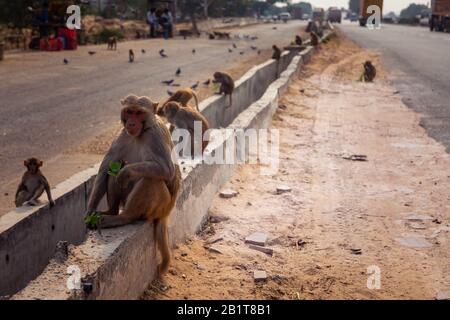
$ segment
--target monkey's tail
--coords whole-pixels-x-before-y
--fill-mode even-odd
[[[201,112],[199,110],[199,102],[197,94],[194,92],[193,91],[193,95],[196,105],[196,107],[197,111]]]
[[[169,245],[168,233],[168,229],[167,224],[168,224],[167,217],[163,218],[154,220],[154,237],[157,246],[160,252],[162,259],[161,263],[158,267],[158,272],[160,276],[166,273],[170,264],[171,256]]]

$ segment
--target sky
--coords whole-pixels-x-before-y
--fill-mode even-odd
[[[399,14],[401,10],[405,8],[411,3],[423,4],[427,4],[432,0],[384,0],[384,4],[383,13],[385,14],[389,12],[393,11],[398,14]],[[326,8],[333,6],[349,8],[348,7],[349,0],[294,0],[293,3],[303,1],[310,2],[313,6]]]

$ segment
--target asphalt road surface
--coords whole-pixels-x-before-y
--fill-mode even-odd
[[[384,24],[381,30],[370,30],[360,27],[356,24],[343,24],[340,28],[353,40],[365,48],[372,49],[381,53],[382,61],[390,72],[389,78],[402,96],[405,104],[422,114],[421,124],[431,137],[444,144],[448,153],[450,149],[450,34],[430,32],[428,28],[390,25]]]
[[[280,46],[289,44],[304,23],[293,21],[287,24],[277,24],[277,29],[271,24],[254,25],[239,29],[231,30],[232,34],[245,34],[258,36],[258,40],[253,41],[243,40],[209,40],[205,38],[185,40],[178,38],[166,41],[162,39],[133,41],[118,44],[118,51],[106,51],[106,45],[81,47],[76,51],[45,53],[40,52],[9,54],[0,65],[1,80],[0,85],[0,180],[7,181],[12,177],[17,178],[23,169],[22,163],[23,159],[33,156],[46,160],[96,135],[119,119],[120,99],[129,93],[149,96],[156,101],[167,97],[167,87],[161,84],[162,80],[174,79],[183,86],[190,86],[198,81],[205,81],[217,70],[225,69],[252,55],[258,54],[250,46],[256,46],[262,50],[271,48],[274,43]],[[134,63],[128,63],[128,51],[132,47],[137,58]],[[169,58],[161,58],[158,53],[163,47]],[[232,41],[239,47],[232,53],[228,53],[228,48],[232,48]],[[182,70],[181,77],[175,77],[174,73],[179,66]],[[87,51],[97,51],[91,57]],[[64,58],[68,60],[68,65],[63,63]],[[169,88],[172,92],[178,88]],[[240,56],[239,51],[246,52]],[[191,52],[195,47],[196,53]]]

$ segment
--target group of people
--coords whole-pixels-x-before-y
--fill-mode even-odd
[[[173,22],[174,24],[173,16],[169,9],[159,10],[161,9],[151,8],[147,14],[147,21],[150,26],[150,38],[156,38],[161,31],[164,38],[167,39],[172,36],[173,28]]]

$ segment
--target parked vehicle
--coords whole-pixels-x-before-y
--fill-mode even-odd
[[[382,16],[383,8],[383,0],[360,0],[360,7],[359,20],[360,26],[366,26],[367,22],[367,20],[371,15],[371,13],[367,13],[368,6],[375,5],[381,8],[381,14]]]
[[[349,18],[351,23],[352,22],[357,22],[358,20],[358,16],[357,14],[353,12],[353,14],[352,12]]]
[[[328,15],[327,13],[328,19],[328,21],[332,23],[341,23],[342,19],[342,13],[340,9],[336,7],[330,7],[328,10]]]
[[[312,20],[321,22],[325,20],[325,12],[323,8],[314,8],[312,16]]]
[[[292,9],[291,7],[290,13],[292,17],[292,19],[296,19],[301,20],[303,15],[303,9],[300,7],[293,7]]]
[[[286,12],[282,13],[279,16],[280,20],[281,20],[286,23],[287,23],[287,21],[291,19],[291,17],[290,13]]]
[[[431,31],[439,31],[450,32],[450,0],[431,0],[431,9],[432,13],[430,18],[429,25]]]

